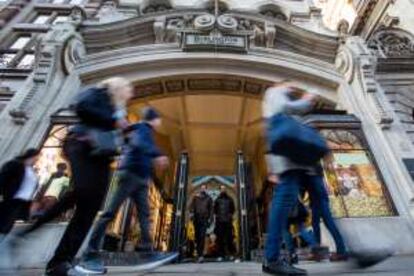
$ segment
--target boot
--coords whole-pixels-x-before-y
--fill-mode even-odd
[[[279,260],[275,262],[267,262],[263,264],[262,268],[263,272],[274,275],[283,275],[294,276],[307,275],[307,271],[296,267],[292,266],[285,261],[283,260]]]

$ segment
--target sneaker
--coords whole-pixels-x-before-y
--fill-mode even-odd
[[[264,264],[263,264],[262,268],[263,272],[274,275],[285,275],[294,276],[307,275],[307,271],[299,268],[292,266],[283,260],[280,260],[276,262],[271,262]]]
[[[300,263],[299,262],[299,258],[297,254],[296,253],[292,253],[291,255],[290,253],[289,260],[289,264],[291,265]]]
[[[203,263],[204,261],[204,257],[202,256],[197,259],[197,263]]]
[[[357,253],[352,253],[351,255],[353,263],[355,263],[357,267],[362,268],[366,268],[377,264],[387,259],[393,255],[393,252],[361,252]]]
[[[104,265],[104,262],[98,257],[94,258],[91,258],[83,260],[77,265],[75,266],[74,270],[79,273],[89,275],[100,275],[104,274],[108,271],[107,270]]]
[[[64,262],[51,266],[48,265],[46,268],[45,275],[48,276],[67,276],[69,271],[72,267],[71,263],[67,262]]]
[[[333,262],[343,262],[347,261],[349,257],[348,254],[344,253],[346,254],[336,253],[332,253],[329,258],[330,261]]]

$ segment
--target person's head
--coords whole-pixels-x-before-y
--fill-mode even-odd
[[[127,79],[120,77],[114,77],[104,80],[98,84],[98,87],[109,89],[108,90],[114,105],[121,108],[125,108],[125,105],[126,107],[128,101],[133,97],[133,87],[131,83]]]
[[[220,185],[220,192],[222,193],[226,193],[226,190],[227,192],[226,186],[222,185]]]
[[[67,166],[66,163],[60,162],[62,163],[58,163],[57,166],[57,171],[63,173],[67,170]]]
[[[204,183],[202,186],[201,184],[200,191],[202,193],[207,191],[207,187]]]
[[[37,162],[40,152],[40,150],[35,148],[29,148],[16,158],[28,166],[32,166]]]
[[[150,107],[146,107],[142,109],[141,113],[141,117],[143,121],[149,124],[153,127],[155,128],[160,126],[162,122],[161,118],[159,114],[154,108]]]

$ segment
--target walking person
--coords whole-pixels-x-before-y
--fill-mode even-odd
[[[150,209],[148,201],[149,182],[153,168],[153,164],[165,168],[168,164],[168,159],[155,144],[153,136],[153,130],[161,125],[161,119],[158,113],[153,108],[144,108],[142,112],[142,122],[141,122],[130,127],[129,142],[123,155],[120,167],[119,176],[119,184],[111,199],[107,209],[103,213],[94,226],[91,237],[86,250],[79,265],[75,266],[76,271],[88,274],[105,274],[105,269],[104,264],[99,254],[108,224],[114,219],[123,202],[129,197],[134,201],[138,211],[138,218],[141,230],[141,243],[139,247],[140,251],[150,253],[146,263],[139,267],[143,270],[151,269],[174,259],[177,254],[162,254],[152,250],[153,241],[150,232]],[[133,269],[136,271],[138,266]]]
[[[46,275],[65,276],[72,267],[72,262],[84,240],[103,201],[109,185],[110,165],[113,156],[109,154],[98,154],[97,145],[91,141],[91,131],[107,132],[124,129],[129,125],[125,117],[125,108],[128,100],[133,96],[131,83],[123,78],[115,77],[103,81],[95,87],[89,88],[80,94],[78,101],[74,107],[80,122],[70,129],[63,146],[64,152],[70,163],[73,181],[73,189],[64,196],[61,201],[48,211],[31,227],[24,232],[29,233],[68,209],[76,206],[75,211],[53,256],[46,266]]]
[[[0,204],[0,243],[12,229],[16,220],[20,218],[28,219],[30,207],[33,197],[38,185],[38,178],[33,168],[38,158],[40,151],[32,148],[27,150],[21,155],[4,164],[0,172],[0,193],[3,198]]]
[[[200,263],[204,261],[204,250],[205,244],[206,232],[208,228],[212,223],[213,209],[213,201],[211,197],[207,193],[207,186],[202,184],[200,192],[195,195],[190,205],[190,216],[193,220],[195,230],[196,250],[198,258],[198,262]]]
[[[233,231],[233,216],[235,212],[235,205],[233,200],[228,194],[224,185],[220,185],[220,193],[214,203],[215,227],[215,231],[217,238],[217,243],[219,258],[216,260],[221,261],[226,257],[230,257],[231,261],[234,257],[235,251]]]
[[[333,220],[329,207],[325,208],[325,204],[330,202],[324,200],[321,184],[323,180],[315,168],[317,161],[314,166],[300,164],[285,156],[272,154],[267,156],[267,162],[271,172],[277,175],[280,181],[277,187],[274,191],[269,219],[268,230],[268,237],[265,246],[265,259],[262,271],[276,275],[307,275],[306,271],[295,267],[283,260],[280,256],[280,242],[284,229],[286,229],[288,220],[288,215],[296,203],[299,192],[301,187],[307,185],[313,203],[312,208],[323,217],[329,224],[330,229],[337,246],[338,253],[342,255],[346,255],[344,243],[342,238]],[[301,115],[311,110],[315,102],[316,98],[312,95],[304,93],[300,98],[295,98],[296,89],[289,83],[287,82],[277,87],[273,87],[267,90],[265,96],[263,103],[263,115],[267,122],[269,131],[272,131],[271,119],[280,114],[295,115]]]

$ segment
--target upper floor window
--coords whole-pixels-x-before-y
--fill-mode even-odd
[[[60,22],[64,22],[68,21],[68,16],[58,15],[60,16],[58,16],[53,20],[53,24],[56,24]]]
[[[47,24],[51,16],[52,15],[38,15],[33,21],[32,23],[35,24]]]
[[[10,46],[10,49],[17,50],[23,49],[28,43],[30,41],[31,37],[27,36],[22,36],[18,38],[17,38],[14,43]]]
[[[13,38],[9,42],[6,47],[1,47],[0,58],[0,68],[3,69],[13,68],[16,69],[31,69],[34,63],[34,50],[33,48],[34,44],[32,40],[35,39],[29,34],[24,34],[18,35],[12,34]]]

